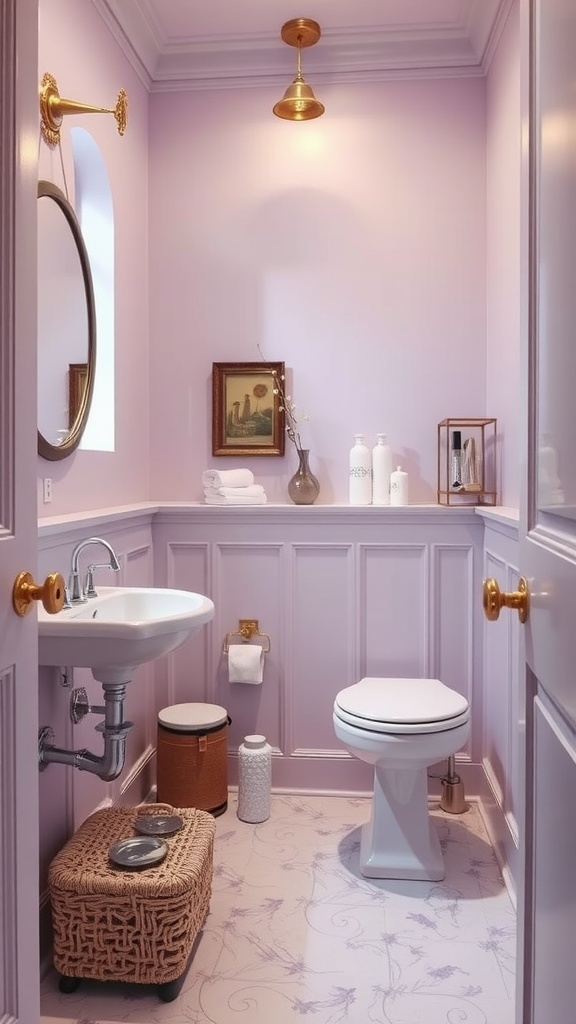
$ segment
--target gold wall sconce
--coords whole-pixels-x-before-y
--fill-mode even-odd
[[[317,100],[312,89],[303,78],[301,68],[301,48],[314,45],[319,40],[321,33],[320,25],[312,19],[298,18],[285,23],[281,30],[281,39],[289,45],[297,47],[297,74],[293,81],[284,94],[283,98],[273,106],[273,113],[277,116],[286,120],[299,121],[308,120],[321,116],[325,110],[324,105]]]
[[[58,87],[55,79],[50,73],[45,73],[42,79],[40,95],[41,133],[47,144],[54,147],[60,143],[60,130],[64,116],[68,114],[95,113],[112,113],[115,118],[119,134],[123,135],[125,131],[127,122],[127,97],[124,88],[119,91],[115,108],[105,108],[92,106],[60,97]]]

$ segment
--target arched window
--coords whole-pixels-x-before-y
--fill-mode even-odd
[[[114,376],[115,326],[114,223],[113,203],[108,173],[99,147],[88,131],[80,127],[73,127],[70,131],[75,180],[75,208],[89,256],[92,271],[96,313],[96,371],[91,411],[79,448],[86,450],[115,451],[115,380]]]

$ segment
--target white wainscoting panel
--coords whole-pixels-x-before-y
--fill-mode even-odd
[[[507,681],[509,633],[513,616],[504,609],[497,621],[487,624],[485,631],[484,676],[485,685],[483,693],[484,723],[483,757],[495,798],[504,811],[508,799],[506,771],[510,763],[510,727],[514,710],[511,705]],[[507,566],[504,560],[487,549],[485,555],[486,576],[496,578],[504,591],[507,584]]]
[[[216,702],[209,673],[209,647],[212,625],[208,625],[197,632],[180,648],[166,658],[155,663],[156,693],[156,709],[179,703],[196,702]],[[211,596],[213,590],[210,566],[210,547],[207,543],[191,539],[170,541],[165,545],[161,544],[162,568],[158,574],[158,556],[155,560],[156,585],[186,590]]]
[[[484,775],[488,783],[483,806],[488,830],[511,892],[515,891],[518,879],[518,824],[523,787],[523,770],[520,761],[520,740],[517,723],[522,719],[523,696],[521,691],[520,664],[521,626],[516,612],[504,608],[497,621],[490,622],[483,617],[482,732],[481,750]],[[502,591],[516,591],[518,582],[518,525],[487,521],[485,525],[483,578],[495,577]]]
[[[138,764],[143,750],[152,743],[156,744],[156,732],[153,728],[155,709],[155,685],[153,664],[144,664],[135,671],[132,681],[127,688],[124,709],[125,718],[132,722],[133,726],[127,737],[126,746],[126,766],[130,773]],[[139,543],[135,546],[125,549],[120,557],[122,568],[123,585],[133,587],[148,586],[153,577],[153,552],[150,537],[146,543]],[[109,795],[114,803],[119,801],[126,772],[110,784]],[[113,574],[101,571],[100,578],[102,584],[116,584]],[[86,721],[93,727],[97,720],[91,715]],[[98,697],[98,704],[103,702]]]
[[[369,674],[408,676],[437,675],[474,700],[474,719],[481,735],[481,645],[474,642],[475,600],[480,603],[483,525],[472,508],[441,509],[437,507],[361,508],[343,506],[187,507],[179,504],[160,508],[154,522],[156,582],[202,589],[215,601],[215,622],[200,635],[210,644],[211,657],[205,663],[196,637],[198,655],[191,660],[189,644],[170,657],[171,700],[205,700],[226,706],[232,720],[229,733],[230,783],[235,782],[237,746],[248,732],[262,732],[273,746],[273,785],[294,789],[365,790],[371,787],[371,769],[348,755],[335,738],[332,723],[333,699],[338,690]],[[266,657],[263,686],[230,684],[221,650],[226,635],[238,629],[239,618],[258,618],[261,631],[271,637],[271,651]],[[207,573],[199,553],[203,543],[209,548]],[[160,665],[156,685],[162,690],[162,669]]]
[[[286,618],[289,629],[286,663],[286,717],[285,752],[300,757],[315,757],[339,747],[332,727],[332,712],[335,695],[341,689],[355,681],[357,626],[355,619],[356,591],[354,547],[350,544],[307,543],[291,545],[291,583]]]
[[[478,678],[475,638],[475,629],[481,621],[480,612],[481,595],[474,569],[475,550],[472,544],[433,544],[431,553],[432,563],[431,609],[430,620],[432,632],[431,645],[430,673],[467,698],[472,709],[471,734],[466,750],[466,757],[470,760],[472,750],[480,749],[475,739],[481,735],[480,720],[474,690],[474,680]]]
[[[285,549],[281,543],[260,543],[255,537],[254,542],[233,543],[215,542],[213,553],[215,614],[213,644],[215,697],[217,702],[226,708],[231,719],[229,734],[230,749],[236,751],[246,734],[263,733],[275,751],[283,751],[284,708],[286,625],[283,612],[285,607]],[[258,620],[260,632],[270,638],[271,651],[265,655],[263,684],[259,685],[229,682],[228,658],[222,649],[227,635],[231,644],[239,644],[243,639],[237,634],[241,618]],[[267,640],[262,640],[262,646],[267,646]]]
[[[360,585],[357,628],[360,641],[358,679],[367,676],[422,678],[428,675],[429,597],[429,545],[422,543],[387,543],[381,544],[360,544]]]
[[[517,839],[519,751],[518,727],[519,663],[518,654],[520,642],[519,621],[515,612],[504,609],[497,621],[485,624],[485,637],[483,703],[484,736],[482,745],[485,770],[497,802],[509,820],[513,835]],[[496,578],[502,590],[512,591],[517,589],[519,576],[517,569],[490,550],[485,550],[486,575]]]

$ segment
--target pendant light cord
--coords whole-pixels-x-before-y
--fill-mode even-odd
[[[303,78],[301,70],[301,48],[302,36],[298,34],[297,41],[297,80],[302,80]]]

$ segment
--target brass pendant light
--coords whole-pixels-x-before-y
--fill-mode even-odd
[[[282,28],[281,33],[282,40],[289,45],[297,47],[297,73],[295,78],[284,94],[283,98],[273,106],[273,113],[277,116],[286,120],[299,121],[312,119],[321,116],[325,110],[325,106],[315,98],[312,88],[304,81],[301,70],[301,48],[313,45],[319,40],[321,33],[319,24],[314,20],[303,18],[289,20]]]

